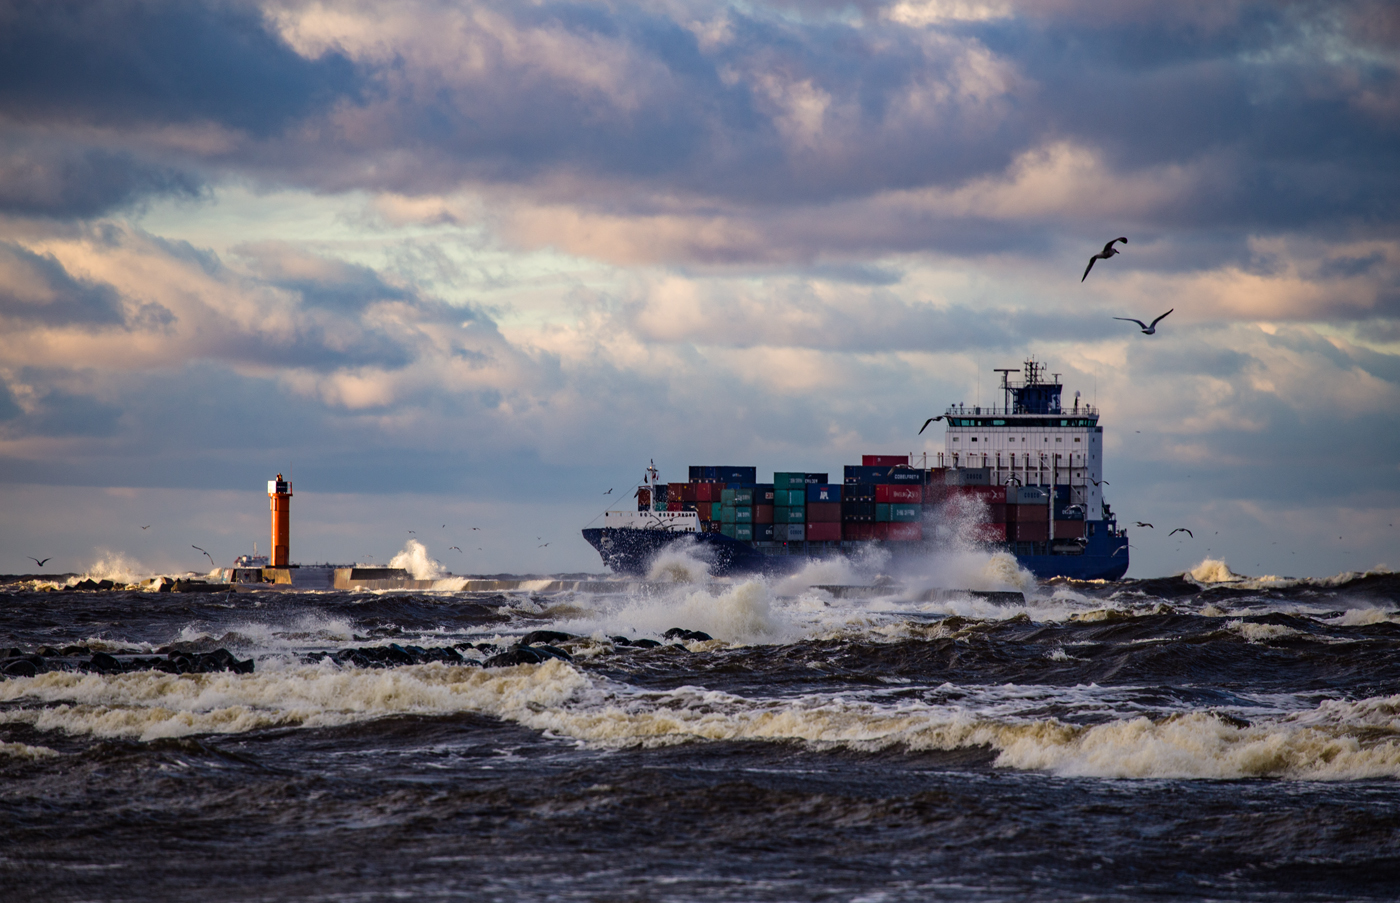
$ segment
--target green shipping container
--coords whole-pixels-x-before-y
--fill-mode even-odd
[[[711,505],[711,514],[710,519],[714,521],[720,521],[721,519],[722,504],[718,502],[713,502]]]
[[[774,524],[805,523],[805,508],[793,508],[785,506],[779,507],[775,506],[774,511]]]
[[[753,541],[753,525],[746,523],[737,523],[733,525],[733,539],[745,541]]]
[[[735,495],[737,490],[731,489],[723,489],[721,492],[721,504],[728,506],[732,506],[736,504]]]
[[[787,505],[790,507],[805,507],[806,501],[806,491],[804,487],[801,489],[792,489],[787,491]]]
[[[740,506],[734,508],[734,522],[740,524],[752,524],[753,520],[753,509],[749,506]]]
[[[721,525],[721,534],[731,538],[735,538],[736,525],[732,523],[725,523]]]
[[[888,503],[877,503],[875,506],[875,518],[876,522],[890,522],[891,518],[891,505]]]
[[[805,493],[805,472],[799,473],[785,473],[774,473],[774,486],[775,490],[783,490],[795,488],[800,489]]]
[[[726,490],[733,492],[734,496],[733,504],[737,507],[752,506],[754,502],[753,499],[754,491],[752,487],[744,487],[733,490]]]
[[[889,507],[889,521],[902,523],[917,522],[920,518],[921,506],[901,503],[891,503]]]

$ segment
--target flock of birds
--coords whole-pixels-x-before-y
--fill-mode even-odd
[[[1122,252],[1115,246],[1119,241],[1126,245],[1129,240],[1125,237],[1118,237],[1108,242],[1101,251],[1091,256],[1081,278],[1082,283],[1092,269],[1097,260],[1107,260]],[[1150,324],[1134,318],[1116,317],[1112,319],[1136,323],[1140,328],[1142,333],[1150,336],[1156,333],[1158,323],[1175,310],[1173,308],[1153,319]]]

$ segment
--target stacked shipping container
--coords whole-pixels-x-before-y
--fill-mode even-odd
[[[638,510],[695,511],[705,531],[719,532],[738,540],[759,542],[916,541],[924,539],[924,519],[932,509],[953,499],[985,506],[985,517],[973,527],[974,538],[984,542],[1043,543],[1053,539],[1085,538],[1084,511],[1071,503],[1070,487],[1008,487],[992,485],[988,468],[910,468],[904,456],[865,455],[860,466],[845,466],[842,484],[829,483],[825,473],[777,472],[771,485],[756,483],[756,468],[731,466],[691,466],[689,482],[664,484],[638,489]]]

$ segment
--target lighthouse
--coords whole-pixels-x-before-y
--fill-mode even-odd
[[[274,481],[268,482],[268,494],[270,499],[271,521],[271,567],[289,567],[290,506],[290,500],[293,494],[291,481],[283,481],[283,476],[279,473]]]

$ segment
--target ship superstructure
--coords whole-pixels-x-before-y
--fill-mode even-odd
[[[1001,369],[1002,406],[950,405],[938,419],[946,420],[944,450],[930,463],[928,455],[864,455],[861,464],[845,466],[842,483],[830,483],[827,473],[776,472],[771,483],[758,483],[756,467],[692,466],[687,483],[660,483],[654,464],[638,489],[636,512],[607,512],[602,528],[584,529],[584,535],[614,570],[640,574],[657,551],[677,541],[695,542],[712,556],[716,571],[790,570],[811,558],[858,553],[876,543],[897,558],[934,554],[941,545],[970,542],[1013,553],[1021,563],[1040,578],[1117,579],[1128,569],[1128,543],[1103,496],[1103,432],[1097,409],[1076,396],[1066,408],[1059,376],[1032,359],[1018,369]]]

